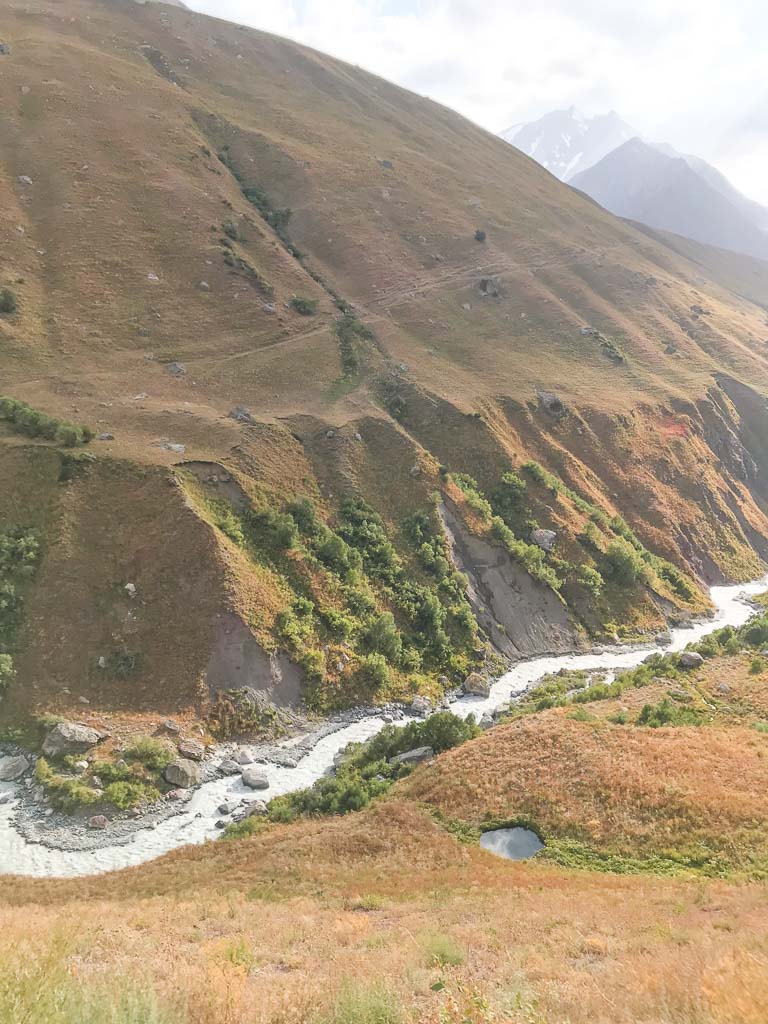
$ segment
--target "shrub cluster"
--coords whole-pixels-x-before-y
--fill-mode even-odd
[[[73,447],[90,442],[96,434],[89,426],[76,425],[67,421],[60,420],[32,408],[28,404],[3,395],[0,399],[0,419],[9,423],[14,431],[32,437],[39,437],[56,442],[67,447]]]
[[[23,585],[34,574],[40,554],[40,542],[37,532],[28,528],[10,527],[0,532],[0,696],[7,690],[15,675],[12,653],[15,639],[23,614]]]
[[[344,814],[361,809],[372,800],[388,791],[394,782],[410,773],[413,767],[402,764],[391,764],[389,760],[396,755],[420,746],[430,746],[437,754],[478,736],[480,731],[472,716],[462,719],[449,712],[439,712],[420,722],[409,722],[405,727],[385,726],[376,736],[364,743],[355,743],[348,746],[334,775],[320,779],[312,787],[272,799],[268,805],[267,821],[287,823],[302,817]],[[255,832],[260,825],[251,818],[242,823],[228,827],[227,838],[239,838]]]

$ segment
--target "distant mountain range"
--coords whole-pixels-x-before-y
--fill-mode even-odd
[[[574,106],[566,110],[554,111],[531,123],[513,126],[500,134],[503,139],[533,158],[558,178],[567,182],[576,174],[592,166],[621,145],[636,136],[637,132],[614,112],[589,118],[584,117]]]
[[[616,215],[712,245],[768,260],[768,209],[740,193],[720,171],[699,157],[679,153],[671,146],[644,141],[634,129],[613,112],[587,119],[573,107],[552,112],[536,121],[505,130],[500,136],[537,161],[559,178],[579,189]]]

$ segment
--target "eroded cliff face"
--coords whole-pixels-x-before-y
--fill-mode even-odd
[[[0,709],[4,719],[17,714],[82,711],[79,698],[113,714],[186,708],[203,718],[224,692],[247,689],[275,708],[300,706],[308,689],[302,651],[282,648],[275,625],[299,592],[341,609],[339,585],[321,581],[316,563],[295,558],[276,564],[235,541],[228,518],[258,507],[280,511],[296,498],[308,499],[323,522],[335,524],[344,497],[358,494],[377,510],[402,558],[415,559],[401,532],[408,517],[430,507],[435,495],[452,562],[468,578],[467,599],[482,633],[501,657],[510,660],[579,648],[604,631],[608,617],[642,631],[662,627],[665,619],[691,614],[691,607],[648,591],[614,588],[611,609],[596,607],[570,582],[559,593],[534,577],[460,507],[451,474],[468,473],[489,496],[505,473],[533,459],[607,516],[622,515],[649,551],[665,558],[704,584],[756,577],[768,555],[768,415],[765,397],[730,377],[719,377],[699,400],[640,406],[618,415],[541,399],[483,402],[475,415],[397,380],[397,420],[383,409],[339,425],[304,415],[286,426],[245,423],[227,459],[188,461],[169,471],[98,457],[68,461],[41,444],[5,448],[0,463],[5,489],[0,505],[3,523],[25,523],[41,531],[41,564],[25,589],[23,618],[15,644],[16,678]],[[524,514],[557,534],[556,556],[574,565],[584,558],[585,517],[568,501],[529,480],[530,509]],[[352,650],[347,641],[314,640],[332,688],[344,677]],[[337,701],[353,700],[355,693],[339,691]],[[530,524],[519,535],[529,542]]]
[[[475,617],[495,649],[506,658],[513,660],[539,655],[560,653],[577,649],[584,644],[584,634],[569,614],[567,607],[555,592],[533,578],[502,549],[469,532],[454,509],[442,502],[439,509],[456,567],[467,576],[469,600]]]

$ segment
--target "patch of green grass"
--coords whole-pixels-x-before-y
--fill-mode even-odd
[[[405,1017],[398,998],[383,985],[374,985],[356,980],[347,980],[343,984],[330,1012],[319,1018],[318,1024],[403,1024]]]
[[[6,421],[14,432],[31,437],[38,437],[56,442],[66,447],[74,447],[91,442],[96,433],[88,426],[78,425],[52,417],[38,410],[34,409],[26,403],[3,395],[0,399],[0,420]]]
[[[427,967],[453,967],[462,965],[466,958],[466,949],[450,936],[440,932],[430,932],[420,936],[420,945],[425,955]]]
[[[163,770],[170,765],[175,758],[175,753],[165,741],[151,737],[140,737],[134,741],[124,753],[124,759],[128,762],[134,761],[140,763],[150,770],[158,772]]]

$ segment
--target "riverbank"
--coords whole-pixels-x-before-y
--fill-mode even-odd
[[[62,827],[50,817],[32,829],[21,823],[20,787],[13,784],[0,784],[12,794],[12,803],[0,806],[0,869],[1,873],[59,877],[93,874],[139,864],[185,844],[205,842],[218,836],[219,808],[224,802],[235,807],[256,796],[237,775],[222,776],[217,769],[231,752],[231,747],[222,747],[206,763],[206,781],[185,801],[140,820],[120,819],[105,832],[87,833],[87,828],[73,830],[69,842],[57,833]],[[546,675],[564,669],[615,671],[636,666],[653,650],[678,651],[723,625],[741,626],[754,611],[748,599],[766,588],[768,578],[751,584],[710,589],[716,611],[712,618],[672,629],[669,643],[605,649],[588,653],[544,656],[516,664],[493,684],[489,698],[463,696],[447,702],[448,709],[463,717],[473,713],[479,721]],[[274,744],[243,747],[263,768],[270,786],[259,795],[267,799],[309,786],[332,767],[335,755],[350,742],[368,740],[390,719],[403,713],[398,708],[349,711],[308,734]]]

